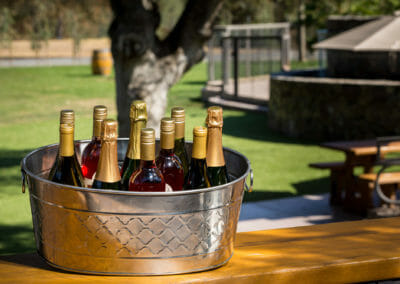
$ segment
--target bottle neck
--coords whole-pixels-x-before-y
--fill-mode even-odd
[[[93,122],[93,137],[97,139],[100,139],[101,133],[101,128],[102,120],[98,120],[94,119]]]
[[[207,164],[208,167],[220,167],[225,165],[224,154],[223,156],[222,139],[222,128],[220,127],[209,127],[208,129],[207,144],[207,152],[206,156]]]
[[[60,133],[60,134],[59,155],[63,157],[70,157],[74,155],[74,136],[73,132],[69,133]]]
[[[175,122],[175,139],[184,139],[185,135],[185,123],[184,121],[182,122]]]
[[[160,139],[160,147],[161,149],[165,149],[167,150],[172,149],[173,151],[175,142],[175,137],[174,132],[161,132]]]
[[[140,164],[140,168],[145,168],[147,169],[156,168],[156,165],[154,160],[150,160],[146,161],[147,160],[141,160]]]
[[[203,167],[205,165],[206,161],[206,159],[204,158],[200,159],[192,157],[191,162],[191,167],[194,168],[199,168],[199,169]]]
[[[98,165],[95,179],[103,182],[112,183],[121,180],[118,166],[117,149],[117,140],[102,140],[101,147],[100,155]]]
[[[193,142],[192,153],[192,158],[199,159],[205,159],[206,157],[206,145],[207,137],[205,136],[194,136]]]
[[[174,149],[160,149],[160,156],[170,156],[174,155]]]
[[[127,154],[126,154],[128,158],[134,160],[134,159],[138,160],[141,158],[140,151],[140,133],[141,129],[146,127],[146,121],[143,120],[135,121],[132,120],[131,123],[130,134],[128,147]]]
[[[155,143],[141,143],[140,157],[141,161],[154,161],[155,159]]]

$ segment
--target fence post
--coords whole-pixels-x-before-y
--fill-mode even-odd
[[[208,81],[214,81],[215,79],[215,69],[214,50],[214,45],[215,37],[214,35],[209,39],[208,44]]]
[[[246,29],[246,41],[245,39],[246,49],[245,57],[246,65],[246,77],[250,77],[251,75],[252,54],[251,47],[251,31],[250,29]],[[242,59],[243,61],[243,56]]]
[[[289,27],[285,27],[287,28],[283,28],[281,32],[281,70],[284,71],[289,71],[290,69],[290,36]]]
[[[237,97],[238,97],[238,89],[239,71],[239,38],[237,37],[233,37],[233,48],[234,68],[234,96]]]
[[[230,39],[226,36],[224,36],[223,39],[223,47],[222,54],[223,58],[222,65],[222,74],[223,86],[227,85],[229,81],[230,75],[230,56],[231,58],[230,49]]]

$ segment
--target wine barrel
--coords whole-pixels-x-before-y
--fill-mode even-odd
[[[95,75],[101,75],[106,76],[110,75],[112,66],[112,61],[111,52],[107,49],[95,49],[97,50],[93,50],[92,59],[92,73]]]

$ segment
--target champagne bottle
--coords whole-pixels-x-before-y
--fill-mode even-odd
[[[175,153],[181,161],[184,171],[184,176],[186,176],[188,171],[189,165],[189,161],[187,152],[185,146],[185,112],[184,108],[180,107],[175,107],[171,109],[171,118],[173,118],[175,122],[175,136],[174,151]]]
[[[132,102],[130,109],[130,135],[129,142],[126,154],[123,165],[121,171],[121,184],[123,190],[129,190],[129,181],[132,173],[138,169],[140,165],[140,137],[141,129],[146,127],[147,118],[146,102],[137,100]]]
[[[86,146],[82,154],[81,165],[82,172],[84,177],[85,186],[91,188],[93,181],[97,167],[100,154],[101,144],[101,126],[102,122],[107,116],[107,108],[102,105],[98,105],[93,108],[93,134],[91,142]]]
[[[213,106],[208,108],[208,114],[206,119],[206,123],[208,127],[207,144],[207,151],[206,158],[208,175],[210,180],[211,186],[215,186],[224,184],[229,181],[223,153],[222,142],[222,130],[223,122],[222,107]]]
[[[182,164],[179,158],[175,155],[174,151],[175,129],[175,124],[173,119],[165,117],[161,119],[160,132],[160,150],[159,155],[156,160],[156,165],[160,170],[164,177],[166,185],[171,187],[173,191],[182,190],[184,182],[184,172]]]
[[[156,167],[155,160],[155,134],[154,129],[150,128],[143,128],[141,131],[141,145],[140,156],[141,154],[140,168],[133,173],[130,179],[129,191],[152,192],[161,192],[165,191],[165,183],[164,178],[160,170]]]
[[[92,188],[103,189],[120,189],[120,181],[121,179],[118,165],[117,148],[117,136],[118,138],[117,130],[118,124],[116,120],[110,119],[106,119],[102,121],[101,132],[101,148],[100,155],[94,181],[92,187]]]
[[[49,180],[60,183],[80,187],[84,186],[82,172],[75,154],[74,139],[74,127],[71,123],[69,124],[60,124],[60,138],[59,149],[58,154],[55,161],[49,174]]]
[[[210,182],[207,174],[206,155],[206,148],[207,128],[200,126],[198,126],[193,129],[193,141],[191,161],[188,173],[185,180],[185,189],[197,189],[211,187]]]

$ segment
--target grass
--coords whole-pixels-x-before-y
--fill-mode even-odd
[[[64,108],[73,108],[76,113],[76,139],[85,139],[91,137],[92,125],[92,107],[96,104],[106,104],[110,109],[110,116],[116,118],[114,77],[109,78],[92,76],[89,66],[69,67],[41,67],[0,69],[0,96],[1,102],[0,131],[1,135],[0,144],[0,254],[6,254],[35,251],[35,247],[33,239],[29,200],[28,194],[21,194],[20,161],[30,151],[41,146],[58,142],[58,121],[59,111]],[[339,160],[344,158],[341,154],[319,148],[317,142],[287,138],[267,128],[268,115],[261,113],[231,110],[224,110],[224,133],[223,142],[225,146],[235,149],[248,157],[254,171],[254,192],[245,196],[245,200],[257,200],[328,191],[328,172],[308,168],[308,163],[318,161]],[[192,137],[192,126],[203,125],[206,114],[206,106],[201,102],[200,92],[206,81],[206,64],[200,64],[192,69],[182,80],[171,89],[168,99],[169,107],[176,105],[184,106],[187,111],[187,121],[186,136],[189,141]]]

